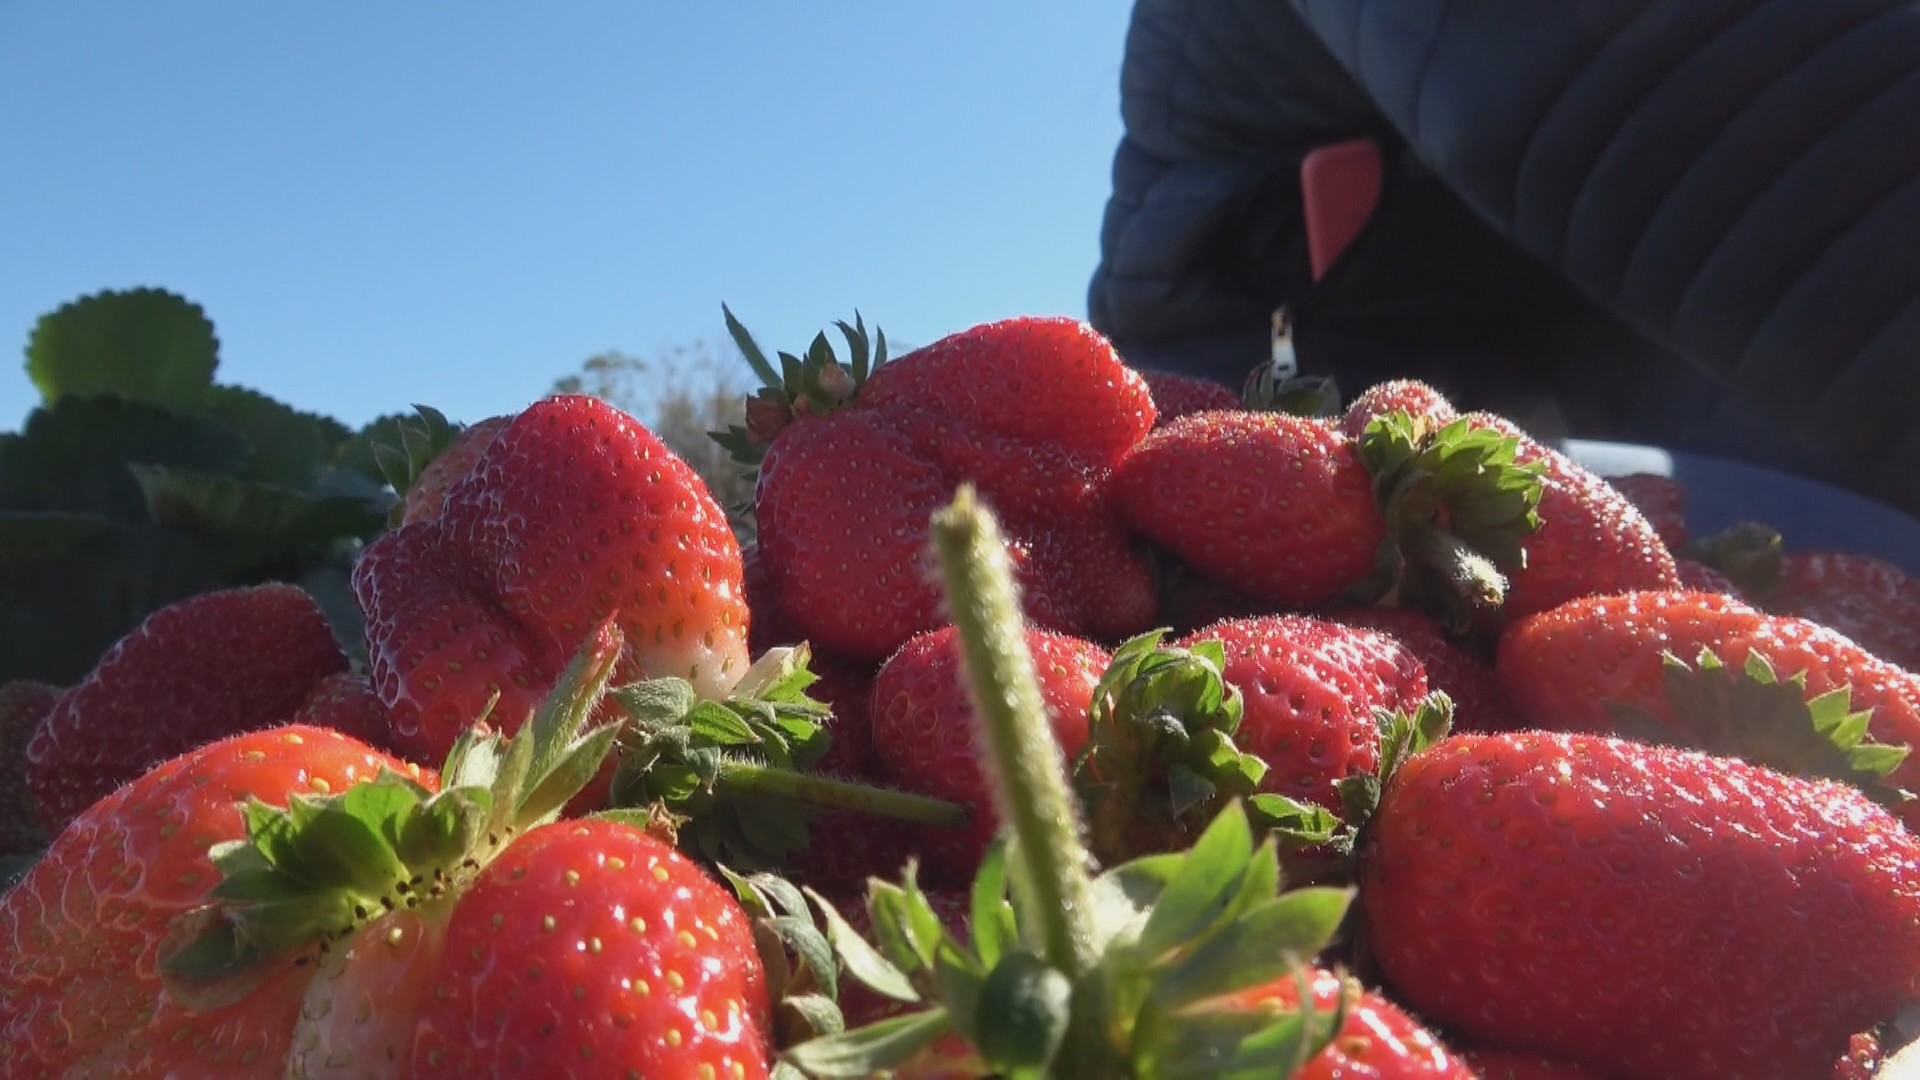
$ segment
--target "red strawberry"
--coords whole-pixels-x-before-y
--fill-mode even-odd
[[[749,406],[749,428],[733,446],[745,457],[762,450],[755,503],[760,551],[778,604],[797,632],[822,650],[878,663],[913,635],[943,622],[938,589],[924,562],[927,520],[965,480],[995,506],[1015,549],[1032,619],[1057,630],[1095,637],[1117,637],[1142,628],[1153,618],[1155,599],[1149,563],[1106,506],[1106,476],[1128,448],[1150,429],[1155,414],[1148,387],[1097,333],[1073,319],[1022,318],[978,326],[876,367],[867,375],[865,329],[846,328],[856,357],[852,374],[839,366],[821,338],[805,360],[790,358],[787,381],[767,367],[772,386]],[[735,330],[744,352],[765,363],[743,330]]]
[[[1526,566],[1511,573],[1503,611],[1509,619],[1535,613],[1581,596],[1644,589],[1677,589],[1679,582],[1673,557],[1645,516],[1608,483],[1553,448],[1534,441],[1505,419],[1483,412],[1467,417],[1473,427],[1492,430],[1518,441],[1517,459],[1522,464],[1536,463],[1543,468],[1538,514],[1541,527],[1525,542]]]
[[[1328,422],[1281,413],[1213,412],[1186,416],[1152,433],[1129,455],[1116,474],[1115,489],[1121,513],[1137,532],[1172,552],[1200,574],[1241,588],[1250,599],[1288,609],[1326,605],[1360,583],[1372,568],[1388,527],[1373,499],[1371,481],[1350,440]]]
[[[1428,692],[1428,679],[1418,658],[1386,633],[1305,616],[1270,616],[1219,623],[1196,632],[1177,644],[1185,648],[1206,640],[1219,640],[1226,650],[1225,681],[1243,694],[1245,713],[1233,741],[1241,750],[1252,754],[1270,766],[1260,788],[1336,811],[1341,806],[1334,782],[1356,773],[1375,771],[1379,762],[1379,730],[1373,710],[1413,709]]]
[[[1453,703],[1452,728],[1456,730],[1491,731],[1512,729],[1521,725],[1498,682],[1492,665],[1447,633],[1439,623],[1420,612],[1396,608],[1337,609],[1325,616],[1346,625],[1364,627],[1387,633],[1401,643],[1421,662],[1430,689],[1445,692]]]
[[[400,771],[431,787],[433,776],[335,732],[305,727],[283,727],[229,737],[173,758],[107,795],[75,818],[20,883],[0,897],[0,1072],[10,1077],[67,1076],[218,1076],[276,1074],[288,1047],[309,969],[289,965],[273,972],[246,999],[195,1007],[163,991],[158,962],[174,919],[205,902],[220,876],[208,855],[209,845],[245,835],[239,804],[252,797],[282,806],[290,796],[340,792],[386,768]]]
[[[1594,1073],[1571,1063],[1534,1054],[1487,1050],[1471,1051],[1461,1054],[1481,1080],[1603,1080]]]
[[[43,719],[53,710],[63,692],[59,688],[28,680],[13,680],[0,685],[0,855],[30,852],[42,847],[49,838],[38,821],[38,815],[26,778],[28,744]]]
[[[410,1056],[411,1076],[491,1076],[700,1078],[768,1076],[764,1023],[770,1007],[749,919],[731,894],[671,847],[630,826],[607,821],[561,821],[529,831],[482,871],[451,912],[433,993],[422,998]]]
[[[385,746],[391,730],[386,708],[365,676],[354,672],[340,672],[321,680],[308,695],[292,718],[293,723],[329,728],[374,746]]]
[[[511,732],[543,696],[592,628],[610,616],[626,634],[625,676],[684,676],[704,695],[721,696],[747,668],[747,621],[739,549],[725,516],[694,471],[635,419],[592,397],[562,395],[538,402],[513,418],[497,435],[468,475],[448,490],[440,515],[388,533],[368,546],[355,567],[352,586],[366,618],[372,682],[390,711],[393,744],[423,758],[438,759],[498,692],[491,721]]]
[[[1387,380],[1369,387],[1349,404],[1341,419],[1342,428],[1351,439],[1358,441],[1372,421],[1397,411],[1406,413],[1420,422],[1429,430],[1436,429],[1458,418],[1457,410],[1447,398],[1431,385],[1415,380]]]
[[[925,829],[919,835],[930,882],[963,881],[970,875],[999,827],[977,759],[975,723],[956,632],[949,626],[914,637],[882,666],[874,681],[871,700],[874,747],[881,774],[899,787],[969,806],[972,817],[965,830]],[[1091,696],[1110,658],[1105,650],[1087,641],[1032,628],[1026,633],[1055,735],[1070,757],[1085,743]]]
[[[1920,957],[1920,839],[1852,786],[1789,776],[1731,759],[1589,735],[1522,732],[1451,736],[1412,756],[1389,778],[1363,847],[1360,888],[1372,954],[1401,1002],[1464,1037],[1566,1058],[1604,1075],[1797,1080],[1829,1072],[1853,1033],[1881,1020],[1913,995]]]
[[[1313,1006],[1316,1012],[1330,1013],[1341,1005],[1344,994],[1348,1011],[1332,1041],[1300,1069],[1289,1074],[1289,1080],[1343,1080],[1362,1077],[1374,1080],[1478,1080],[1479,1073],[1406,1012],[1378,992],[1363,992],[1326,969],[1313,969],[1309,975]],[[1289,1010],[1298,1009],[1299,989],[1291,976],[1268,985],[1233,994],[1227,1003],[1255,1011],[1269,1006]]]
[[[1687,545],[1688,533],[1685,518],[1686,492],[1673,477],[1647,473],[1607,477],[1606,482],[1637,507],[1671,551],[1678,552]]]
[[[440,513],[448,489],[468,474],[497,435],[509,422],[510,417],[498,416],[482,420],[461,429],[452,435],[448,445],[423,466],[406,490],[399,523],[405,525],[430,518]]]
[[[1886,561],[1869,556],[1828,551],[1784,552],[1779,582],[1759,598],[1760,605],[1770,612],[1796,616],[1817,622],[1848,637],[1883,658],[1914,672],[1920,672],[1920,582]]]
[[[1138,372],[1150,389],[1156,413],[1155,427],[1163,426],[1176,418],[1196,412],[1234,410],[1241,408],[1241,398],[1233,389],[1213,380],[1142,367]]]
[[[28,747],[27,777],[44,826],[51,835],[92,802],[159,762],[221,737],[286,723],[320,681],[347,668],[347,660],[317,604],[306,592],[292,585],[272,584],[199,594],[156,611],[112,647],[43,720]]]
[[[1510,626],[1501,638],[1495,671],[1509,698],[1530,724],[1559,731],[1615,732],[1617,721],[1611,707],[1624,706],[1668,725],[1680,736],[1705,734],[1698,725],[1717,718],[1693,718],[1676,715],[1667,690],[1664,653],[1691,664],[1703,650],[1711,650],[1730,670],[1741,671],[1751,653],[1758,652],[1782,679],[1803,675],[1807,696],[1848,689],[1852,710],[1870,710],[1869,735],[1882,744],[1920,746],[1920,678],[1877,658],[1848,639],[1804,620],[1771,615],[1722,594],[1650,592],[1579,599]],[[1911,790],[1920,784],[1920,762],[1909,756],[1886,779],[1895,786]],[[1920,807],[1901,811],[1909,822],[1920,822]]]

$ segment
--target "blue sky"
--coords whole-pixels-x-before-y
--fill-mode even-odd
[[[899,341],[922,342],[980,321],[1021,313],[1083,314],[1119,122],[1117,81],[1129,5],[1091,0],[876,3],[266,4],[228,0],[175,4],[66,0],[0,3],[0,332],[10,358],[0,372],[0,428],[15,429],[38,398],[20,366],[26,335],[40,313],[99,288],[164,285],[205,305],[223,342],[220,377],[355,424],[423,401],[467,420],[524,406],[592,353],[615,348],[640,355],[721,335],[723,299],[771,346],[794,348],[855,307]]]

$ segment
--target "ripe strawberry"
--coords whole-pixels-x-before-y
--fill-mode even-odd
[[[47,835],[39,823],[34,801],[26,780],[26,750],[33,733],[58,702],[63,691],[56,687],[29,680],[13,680],[0,685],[0,855],[24,853],[37,850],[47,842]]]
[[[466,477],[448,489],[440,515],[390,532],[366,547],[353,572],[354,595],[366,616],[371,679],[390,714],[392,744],[418,757],[438,760],[497,692],[491,722],[511,732],[545,694],[592,627],[612,616],[626,635],[625,678],[680,675],[705,696],[722,695],[747,668],[747,614],[738,543],[702,480],[637,420],[594,398],[558,395],[536,403],[507,422]]]
[[[162,991],[160,955],[175,918],[206,902],[219,877],[208,846],[246,834],[239,804],[253,798],[284,806],[289,796],[340,792],[386,768],[399,771],[430,787],[434,776],[335,732],[292,725],[231,736],[172,758],[110,793],[75,818],[20,883],[0,897],[0,1073],[10,1077],[73,1076],[216,1076],[276,1073],[288,1047],[308,968],[288,967],[264,974],[264,982],[243,1001],[190,1002]]]
[[[1920,961],[1920,840],[1888,812],[1848,785],[1789,776],[1731,759],[1591,735],[1523,732],[1451,736],[1408,758],[1388,780],[1362,849],[1360,888],[1372,954],[1401,1002],[1463,1037],[1563,1057],[1608,1076],[1797,1078],[1829,1071],[1853,1034],[1889,1015],[1914,992]]]
[[[870,876],[894,877],[914,854],[917,831],[906,822],[851,810],[820,810],[808,824],[808,847],[788,858],[785,869],[788,877],[831,896],[858,892]],[[810,771],[859,782],[882,781],[874,750],[870,701],[874,672],[867,666],[816,654],[808,665],[820,678],[807,692],[830,707],[833,715],[827,726],[832,742],[826,753]]]
[[[1688,531],[1685,518],[1686,492],[1679,482],[1671,477],[1649,473],[1606,477],[1606,482],[1638,508],[1672,552],[1679,552],[1688,544]]]
[[[1241,407],[1241,398],[1233,389],[1213,380],[1142,367],[1138,372],[1150,389],[1156,414],[1155,427],[1163,426],[1176,418],[1198,412],[1236,410]]]
[[[1244,696],[1244,716],[1233,740],[1238,748],[1259,758],[1270,767],[1259,789],[1336,810],[1341,806],[1335,783],[1351,774],[1374,771],[1379,763],[1379,730],[1373,710],[1413,709],[1428,692],[1428,677],[1416,656],[1387,633],[1306,616],[1270,616],[1219,623],[1205,628],[1175,644],[1189,648],[1200,641],[1219,640],[1225,648],[1224,680]]]
[[[1914,672],[1920,672],[1920,582],[1886,561],[1869,556],[1829,551],[1784,552],[1779,582],[1756,598],[1760,606],[1774,613],[1801,617],[1821,624],[1848,637],[1879,656]]]
[[[1457,419],[1458,413],[1452,403],[1439,391],[1430,385],[1416,380],[1386,380],[1367,388],[1349,404],[1341,419],[1341,427],[1352,440],[1359,441],[1372,421],[1383,418],[1396,411],[1405,413],[1419,421],[1427,430],[1435,430]]]
[[[355,672],[340,672],[324,678],[316,685],[293,715],[291,722],[335,730],[373,746],[385,748],[391,730],[387,710],[365,676]]]
[[[292,585],[272,584],[198,594],[155,612],[113,646],[41,722],[27,749],[27,778],[45,830],[52,835],[95,800],[159,762],[221,737],[287,722],[322,679],[347,669],[347,660],[317,604],[306,592]]]
[[[1675,556],[1676,572],[1680,590],[1688,591],[1720,593],[1737,598],[1744,597],[1744,591],[1731,577],[1712,566],[1691,558]]]
[[[951,625],[914,637],[880,668],[872,686],[872,732],[880,774],[899,787],[966,805],[972,813],[968,828],[961,830],[928,828],[920,831],[921,849],[930,883],[962,882],[971,874],[1000,824],[993,810],[977,758],[974,712],[966,685],[957,634]],[[1110,658],[1104,649],[1087,641],[1032,628],[1025,637],[1032,652],[1055,736],[1071,757],[1085,741],[1091,696]]]
[[[999,512],[1014,544],[1033,621],[1064,632],[1104,638],[1138,631],[1153,618],[1155,599],[1150,565],[1106,505],[1107,474],[1155,420],[1149,389],[1096,332],[1072,319],[1021,318],[978,326],[893,360],[871,364],[864,328],[844,327],[854,354],[849,374],[820,337],[806,358],[783,358],[784,373],[774,371],[737,323],[736,338],[770,385],[749,405],[748,426],[726,441],[744,459],[760,458],[755,504],[760,552],[779,607],[802,637],[825,651],[877,664],[913,635],[943,623],[937,586],[924,565],[927,521],[963,481],[971,482]]]
[[[1468,1050],[1461,1054],[1481,1080],[1603,1080],[1595,1074],[1579,1066],[1560,1060],[1527,1053],[1489,1050]]]
[[[1251,599],[1289,610],[1331,604],[1366,578],[1387,535],[1387,524],[1373,498],[1372,482],[1351,441],[1325,421],[1272,412],[1214,412],[1186,416],[1149,434],[1128,456],[1114,478],[1119,511],[1137,532],[1172,552],[1201,575],[1238,586]]]
[[[1302,1068],[1289,1074],[1289,1080],[1342,1080],[1365,1077],[1374,1080],[1479,1080],[1480,1074],[1436,1036],[1389,999],[1374,991],[1362,991],[1325,968],[1314,968],[1308,976],[1314,1010],[1329,1014],[1341,1005],[1343,996],[1348,1010],[1335,1038]],[[1267,985],[1233,994],[1225,1004],[1253,1010],[1272,1007],[1289,1010],[1298,1008],[1299,990],[1292,976]]]
[[[451,911],[433,993],[422,1000],[410,1057],[412,1076],[681,1077],[749,1077],[769,1075],[764,1029],[769,1005],[749,919],[731,894],[673,848],[628,825],[607,821],[562,821],[529,830],[482,871]]]
[[[1847,690],[1851,709],[1870,711],[1867,733],[1881,744],[1920,746],[1920,678],[1870,654],[1850,640],[1805,620],[1768,614],[1722,594],[1645,592],[1576,600],[1509,626],[1501,638],[1495,671],[1510,700],[1529,723],[1556,731],[1616,732],[1620,706],[1670,727],[1678,736],[1696,738],[1708,734],[1704,726],[1721,718],[1679,715],[1669,699],[1663,656],[1669,654],[1689,663],[1709,649],[1731,670],[1741,670],[1757,651],[1782,679],[1803,675],[1807,697]],[[1920,783],[1920,762],[1909,756],[1885,778],[1892,786],[1912,790]],[[1920,809],[1910,804],[1901,811],[1907,821],[1920,824]]]
[[[1521,725],[1498,682],[1492,665],[1449,634],[1432,618],[1407,608],[1344,608],[1327,613],[1326,617],[1346,625],[1364,627],[1387,633],[1408,649],[1420,661],[1430,689],[1444,692],[1453,701],[1452,726],[1454,730],[1489,731],[1508,730]]]
[[[1543,468],[1538,513],[1541,526],[1526,542],[1526,566],[1511,573],[1503,611],[1509,620],[1538,612],[1582,596],[1642,589],[1671,589],[1680,586],[1673,557],[1645,516],[1605,481],[1555,449],[1533,440],[1504,418],[1483,413],[1468,416],[1471,425],[1514,438],[1518,445],[1517,459],[1523,464],[1536,463]]]
[[[496,436],[512,418],[496,415],[454,431],[445,447],[422,467],[405,490],[399,525],[409,524],[438,515],[443,505],[447,490],[469,473]]]

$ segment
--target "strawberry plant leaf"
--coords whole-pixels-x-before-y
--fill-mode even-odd
[[[300,490],[308,490],[353,432],[333,419],[301,411],[260,392],[237,386],[211,386],[202,402],[201,411],[227,424],[242,435],[252,451],[244,479]]]
[[[179,295],[161,289],[141,288],[123,291],[107,290],[77,299],[42,317],[31,332],[27,348],[27,373],[45,401],[108,394],[191,412],[204,401],[219,362],[219,343],[210,320],[199,306]]]

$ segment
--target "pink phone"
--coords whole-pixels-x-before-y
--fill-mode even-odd
[[[1317,281],[1349,246],[1375,211],[1382,193],[1383,163],[1378,146],[1371,138],[1360,138],[1315,149],[1303,157],[1300,168],[1305,229],[1312,276]]]

